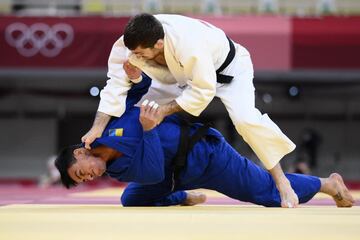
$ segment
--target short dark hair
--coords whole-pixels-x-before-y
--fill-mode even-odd
[[[133,50],[140,46],[140,47],[145,48],[152,48],[158,40],[164,38],[164,31],[162,25],[152,14],[143,13],[135,16],[128,22],[125,28],[124,33],[124,44],[128,49]]]
[[[68,189],[77,185],[77,182],[76,182],[70,177],[68,173],[68,169],[77,161],[74,157],[73,154],[74,150],[83,147],[79,144],[75,145],[73,145],[63,148],[58,155],[55,161],[55,165],[59,172],[60,172],[61,180],[62,184]]]

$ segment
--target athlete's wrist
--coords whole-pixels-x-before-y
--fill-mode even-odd
[[[167,104],[162,106],[163,117],[165,117],[174,113],[179,112],[183,110],[180,106],[176,101],[173,101]]]

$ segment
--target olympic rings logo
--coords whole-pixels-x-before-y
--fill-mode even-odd
[[[35,23],[28,27],[28,26],[22,23],[17,22],[9,25],[5,30],[5,38],[8,44],[13,47],[17,49],[18,53],[25,57],[30,57],[34,56],[39,53],[44,56],[50,58],[54,57],[60,54],[60,52],[71,44],[74,38],[74,32],[72,27],[68,24],[60,23],[54,25],[50,27],[49,25],[42,23]]]

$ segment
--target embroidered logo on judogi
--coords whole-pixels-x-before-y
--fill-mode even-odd
[[[123,136],[123,128],[119,128],[117,129],[109,129],[109,136],[121,136],[119,137]]]

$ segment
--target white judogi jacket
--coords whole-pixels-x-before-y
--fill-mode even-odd
[[[175,99],[182,109],[191,114],[197,116],[204,110],[214,97],[216,92],[216,71],[224,62],[229,51],[229,44],[225,34],[221,29],[217,28],[210,24],[199,20],[177,15],[154,15],[162,24],[165,32],[164,43],[164,52],[165,58],[168,68],[159,65],[152,61],[148,61],[138,58],[129,51],[125,46],[123,42],[123,37],[116,41],[111,51],[108,64],[109,66],[108,75],[109,79],[106,86],[101,92],[101,100],[99,106],[98,111],[114,116],[121,116],[125,110],[126,95],[132,84],[127,77],[122,65],[128,59],[134,65],[138,67],[149,76],[163,84],[176,84],[185,90]],[[163,98],[167,98],[166,92]]]
[[[148,100],[155,100],[160,104],[165,104],[175,99],[182,109],[195,116],[199,115],[207,106],[215,95],[222,100],[237,131],[251,147],[267,169],[271,169],[281,160],[283,156],[294,150],[295,145],[266,114],[262,114],[255,108],[255,98],[253,82],[253,68],[249,52],[243,47],[235,42],[236,54],[234,59],[222,73],[235,77],[230,84],[224,84],[217,89],[216,70],[223,64],[230,49],[225,33],[221,30],[205,22],[187,17],[175,15],[157,15],[155,16],[162,24],[165,32],[164,43],[164,54],[168,68],[157,64],[153,61],[147,61],[136,57],[125,47],[122,37],[114,43],[109,59],[109,68],[107,85],[101,92],[101,99],[98,111],[114,116],[120,116],[125,112],[127,92],[130,88],[132,83],[127,77],[122,64],[128,60],[152,78],[152,84],[148,94],[153,96]]]

